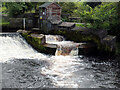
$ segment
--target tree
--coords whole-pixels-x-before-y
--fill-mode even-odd
[[[8,2],[8,4],[7,2],[5,6],[8,8],[9,16],[11,17],[15,17],[17,15],[25,13],[25,11],[30,11],[34,9],[36,11],[38,5],[40,5],[44,3],[45,2]]]
[[[110,30],[111,29],[111,25],[113,25],[117,24],[118,18],[117,7],[117,3],[102,3],[102,4],[96,7],[95,7],[92,18],[94,22],[92,24],[95,28],[102,29],[109,29]]]
[[[9,16],[12,17],[17,16],[15,15],[21,14],[28,10],[28,7],[27,7],[25,2],[10,2],[6,3],[8,8]]]
[[[62,8],[62,13],[64,13],[68,14],[68,12],[71,16],[72,15],[74,10],[77,8],[74,2],[60,2],[59,4]]]
[[[96,6],[101,4],[103,2],[86,2],[86,5],[87,3],[90,7],[95,8]]]

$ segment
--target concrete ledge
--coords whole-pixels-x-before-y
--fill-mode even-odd
[[[70,28],[75,26],[75,23],[69,22],[62,22],[59,26],[59,27]]]

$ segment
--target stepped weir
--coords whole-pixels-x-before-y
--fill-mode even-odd
[[[60,56],[61,55],[65,56],[68,55],[73,56],[77,56],[79,51],[78,48],[85,48],[94,47],[94,45],[86,43],[76,43],[72,41],[65,41],[65,38],[63,36],[57,35],[45,35],[46,39],[46,44],[44,46],[52,48],[56,48],[56,50],[55,55]]]

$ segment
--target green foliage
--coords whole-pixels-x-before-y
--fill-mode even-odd
[[[73,17],[79,17],[81,18],[80,22],[78,19],[78,22],[87,23],[91,23],[91,25],[88,25],[88,28],[103,29],[112,30],[114,27],[114,29],[119,26],[120,21],[118,17],[119,16],[118,13],[119,9],[118,11],[118,3],[113,2],[107,3],[109,2],[105,3],[105,2],[101,4],[96,6],[97,7],[93,8],[88,5],[84,3],[75,3],[75,4],[77,7],[77,9],[73,10],[72,18]]]
[[[96,7],[95,7],[92,18],[94,22],[92,23],[94,27],[95,25],[95,28],[100,29],[109,29],[112,27],[109,25],[113,24],[112,25],[117,23],[118,19],[117,8],[117,4],[115,3],[102,3],[102,4]]]
[[[96,6],[101,4],[101,2],[86,2],[86,4],[87,4],[91,7],[93,8],[96,7]]]
[[[75,3],[77,7],[78,8],[73,11],[72,17],[80,17],[81,18],[81,22],[85,22],[84,23],[86,22],[86,18],[90,18],[90,13],[91,15],[92,10],[90,6],[85,4],[86,3]],[[90,10],[91,10],[91,11],[90,12]]]
[[[6,20],[2,18],[1,20],[0,18],[0,26],[8,26],[9,25],[9,21],[6,21]]]
[[[16,15],[24,13],[27,9],[27,7],[25,3],[26,2],[8,2],[7,4],[6,2],[8,9],[9,15],[10,17],[14,17]]]
[[[17,15],[22,14],[29,11],[30,12],[34,10],[35,11],[37,7],[43,3],[44,2],[8,2],[4,3],[1,4],[3,4],[2,9],[0,9],[1,12],[1,10],[7,12],[5,11],[7,11],[10,17],[15,17]]]
[[[59,4],[62,8],[62,13],[64,13],[68,14],[69,12],[70,15],[74,13],[73,12],[76,8],[76,6],[74,2],[60,2]]]
[[[91,28],[92,27],[90,23],[85,23],[87,24],[76,24],[77,27],[87,27]]]

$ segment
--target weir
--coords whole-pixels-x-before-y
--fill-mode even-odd
[[[56,50],[55,55],[58,56],[63,55],[64,56],[68,55],[73,56],[77,56],[79,51],[78,48],[83,48],[96,47],[94,45],[87,43],[76,43],[72,41],[65,41],[65,38],[63,36],[57,35],[45,35],[46,39],[45,43],[46,42],[45,46],[44,44],[45,47],[56,48]]]
[[[46,42],[47,44],[51,44],[56,45],[56,49],[57,47],[55,54],[57,56],[63,55],[64,56],[68,55],[73,56],[77,56],[78,54],[78,48],[80,44],[79,43],[75,43],[71,41],[65,41],[64,37],[59,35],[46,35]]]
[[[1,58],[0,62],[3,62],[9,60],[13,58],[30,58],[28,59],[32,58],[30,59],[38,57],[43,56],[43,55],[39,53],[31,47],[19,33],[0,33],[0,60]]]

